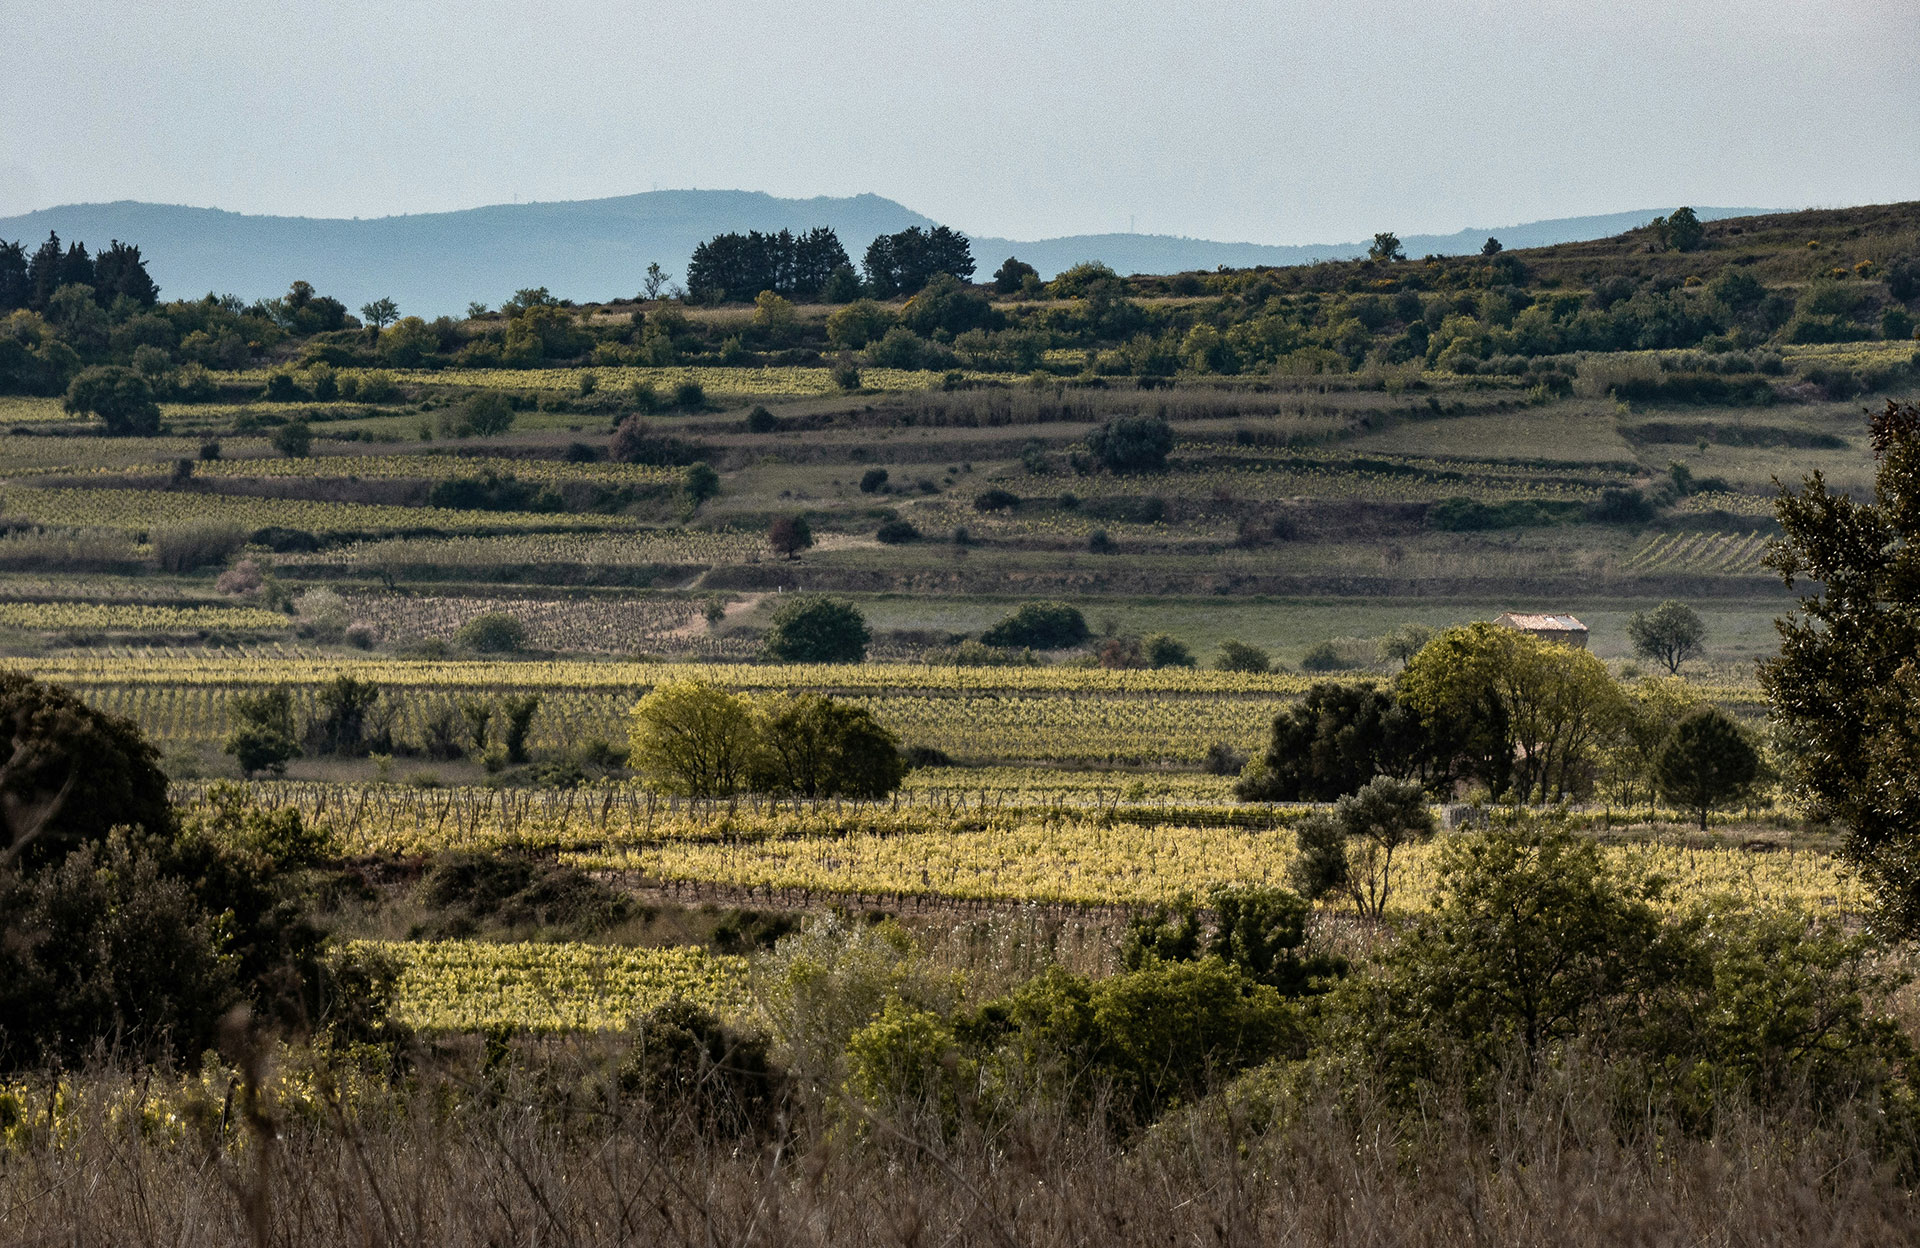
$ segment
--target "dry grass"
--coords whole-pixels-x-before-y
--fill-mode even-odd
[[[1289,1126],[1260,1136],[1231,1116],[1192,1116],[1129,1142],[1065,1114],[1034,1110],[990,1133],[941,1131],[852,1109],[842,1117],[807,1111],[761,1142],[702,1140],[636,1105],[592,1094],[591,1056],[578,1049],[561,1062],[507,1074],[424,1074],[412,1103],[356,1126],[323,1111],[314,1122],[286,1121],[267,1103],[250,1119],[244,1088],[232,1098],[223,1135],[217,1105],[203,1137],[162,1145],[94,1103],[63,1145],[34,1147],[0,1161],[0,1239],[15,1245],[723,1245],[1078,1245],[1083,1244],[1358,1245],[1885,1245],[1914,1242],[1920,1207],[1854,1126],[1734,1110],[1706,1137],[1685,1137],[1657,1118],[1621,1129],[1578,1088],[1505,1094],[1482,1125],[1444,1104],[1407,1119],[1358,1098],[1309,1102]]]

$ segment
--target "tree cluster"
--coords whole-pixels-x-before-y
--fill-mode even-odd
[[[749,301],[761,292],[810,301],[820,298],[835,275],[843,270],[851,277],[851,261],[833,229],[826,227],[817,227],[797,235],[785,229],[774,235],[757,232],[720,234],[701,243],[694,250],[687,273],[688,295],[697,302]]]
[[[907,769],[896,738],[866,711],[817,694],[748,698],[699,681],[676,681],[657,686],[635,708],[631,726],[631,766],[660,789],[702,799],[726,798],[741,792],[788,794],[811,798],[879,798],[897,788]]]
[[[970,281],[976,268],[968,237],[943,225],[936,225],[930,230],[915,226],[894,234],[877,236],[870,244],[863,257],[863,269],[869,291],[877,298],[916,294],[937,275],[945,273],[962,282]]]

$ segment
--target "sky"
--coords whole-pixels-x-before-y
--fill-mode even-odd
[[[70,1],[0,7],[0,217],[73,202],[135,199],[287,215],[370,216],[680,188],[763,190],[780,196],[879,194],[971,233],[1026,239],[1127,230],[1269,244],[1346,240],[1380,230],[1426,233],[1682,203],[1788,209],[1920,199],[1920,94],[1903,85],[1920,40],[1920,5],[1908,0],[1606,0],[1355,0],[1349,3],[809,3],[382,0]]]

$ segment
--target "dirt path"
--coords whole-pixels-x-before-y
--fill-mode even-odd
[[[736,599],[725,604],[725,615],[721,623],[730,622],[753,611],[767,595],[761,592],[742,594]],[[666,635],[681,638],[691,638],[701,636],[709,630],[709,625],[703,613],[697,611],[689,620]],[[697,588],[697,582],[688,588]]]

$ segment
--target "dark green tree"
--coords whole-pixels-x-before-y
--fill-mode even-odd
[[[111,306],[115,300],[124,297],[143,307],[153,307],[157,302],[159,291],[146,269],[138,247],[113,240],[107,250],[100,253],[95,260],[93,282],[98,300],[105,306]]]
[[[775,612],[765,642],[768,653],[780,661],[802,663],[856,663],[864,660],[871,633],[863,615],[850,603],[829,598],[806,595],[789,598]]]
[[[0,240],[0,313],[27,308],[31,295],[31,288],[27,255],[21,243]]]
[[[148,380],[135,370],[115,365],[84,368],[69,384],[64,402],[65,409],[71,413],[98,415],[106,425],[106,433],[115,436],[151,436],[159,432],[160,412]]]
[[[1067,603],[1042,601],[1026,603],[983,633],[981,639],[985,645],[1003,648],[1062,649],[1083,644],[1091,635],[1083,614],[1079,609]]]
[[[1087,435],[1086,442],[1089,450],[1102,466],[1115,473],[1138,473],[1163,471],[1174,440],[1170,425],[1165,419],[1153,416],[1125,416],[1114,418]]]
[[[1038,271],[1031,265],[1010,255],[994,273],[993,288],[997,294],[1008,295],[1018,293],[1029,278],[1038,281]]]
[[[1676,806],[1695,815],[1702,831],[1706,830],[1710,810],[1734,800],[1748,792],[1760,773],[1760,757],[1735,722],[1715,708],[1706,708],[1680,720],[1655,759],[1656,778],[1661,794]]]
[[[1391,691],[1369,685],[1320,682],[1311,687],[1305,697],[1276,714],[1262,765],[1243,778],[1235,791],[1243,801],[1331,801],[1354,792],[1380,774],[1410,774],[1418,744],[1417,727]]]
[[[893,793],[905,775],[906,765],[894,735],[878,723],[867,709],[845,705],[818,693],[779,699],[763,712],[759,732],[760,751],[752,770],[754,787],[768,792],[796,794],[810,798],[846,797],[872,800]]]
[[[1676,675],[1682,663],[1700,653],[1706,634],[1706,627],[1699,614],[1687,605],[1675,600],[1666,600],[1654,609],[1637,613],[1628,621],[1628,633],[1637,655],[1659,662]]]
[[[311,427],[304,420],[294,420],[273,430],[270,440],[276,451],[288,458],[304,458],[310,453],[313,439]]]
[[[1774,712],[1795,744],[1793,779],[1818,810],[1848,829],[1843,851],[1871,884],[1889,925],[1910,936],[1920,935],[1920,712],[1920,483],[1920,406],[1890,402],[1870,423],[1877,464],[1874,499],[1868,502],[1829,490],[1821,473],[1812,473],[1798,492],[1784,492],[1775,509],[1784,534],[1767,558],[1791,588],[1804,579],[1819,587],[1800,598],[1797,612],[1775,623],[1782,642],[1779,656],[1760,665],[1760,679]]]
[[[89,708],[67,689],[11,672],[0,672],[0,793],[0,865],[50,861],[79,844],[102,841],[117,824],[157,836],[173,827],[173,815],[167,799],[167,779],[158,767],[157,754],[131,721]]]

